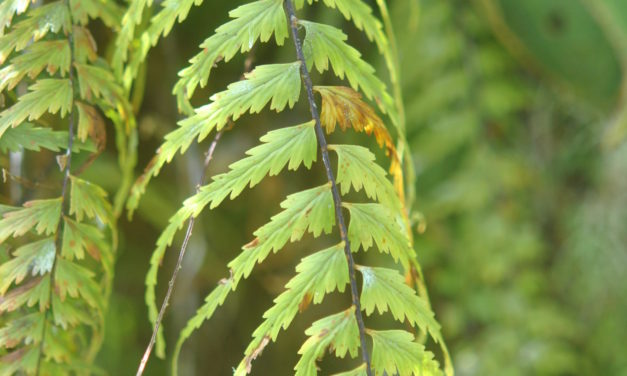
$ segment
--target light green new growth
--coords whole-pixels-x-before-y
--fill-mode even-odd
[[[179,122],[179,128],[167,135],[164,143],[159,149],[155,157],[143,175],[133,187],[127,206],[130,215],[137,206],[140,198],[152,176],[157,175],[164,164],[170,162],[178,150],[184,152],[196,137],[200,142],[214,129],[221,130],[231,118],[233,122],[246,112],[259,113],[270,101],[270,109],[280,112],[287,106],[292,107],[298,99],[300,92],[299,63],[262,65],[246,75],[246,79],[229,85],[226,90],[211,96],[212,103],[198,108],[193,116]]]

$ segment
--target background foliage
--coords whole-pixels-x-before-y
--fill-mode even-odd
[[[627,335],[627,285],[623,283],[627,260],[627,153],[623,96],[627,33],[626,11],[620,0],[591,1],[440,0],[394,1],[389,4],[400,52],[408,137],[414,156],[416,176],[415,248],[424,267],[431,300],[459,375],[563,375],[572,374],[627,375],[623,342]],[[118,253],[104,344],[96,363],[112,374],[125,374],[136,367],[150,333],[144,301],[144,279],[155,240],[171,215],[194,190],[205,151],[192,145],[191,153],[177,159],[150,184],[132,223],[122,217],[118,225]],[[311,186],[322,177],[300,171],[268,180],[198,221],[166,320],[166,338],[171,344],[206,295],[224,275],[224,265],[235,256],[244,240],[277,209],[275,205],[302,183]],[[181,374],[227,374],[240,360],[244,345],[274,296],[281,292],[298,261],[287,251],[270,257],[212,318],[186,343],[179,366]],[[209,32],[224,22],[228,11],[243,2],[207,2],[192,9],[186,22],[179,25],[151,51],[147,65],[139,68],[139,77],[145,78],[145,89],[133,97],[139,132],[139,166],[145,166],[178,119],[176,98],[170,94],[178,74]],[[305,339],[304,332],[314,318],[343,309],[341,297],[331,297],[326,307],[312,307],[294,321],[294,328],[254,363],[257,374],[290,374],[298,359],[295,351]],[[258,117],[244,116],[221,140],[209,173],[223,172],[267,131],[258,124],[278,121],[277,115],[264,110]],[[123,179],[118,172],[113,131],[109,133],[106,151],[80,177],[104,187],[112,198]],[[340,27],[370,62],[379,59],[374,45],[339,14],[316,5],[307,11],[308,18]],[[235,55],[232,64],[220,64],[213,72],[208,86],[197,91],[191,101],[194,106],[205,103],[208,96],[223,89],[241,74],[245,57]],[[89,23],[102,56],[114,56],[114,33],[98,19]],[[293,49],[266,47],[253,50],[254,64],[293,61]],[[56,168],[52,152],[22,167],[32,179]],[[3,204],[22,186],[10,178],[2,188]],[[166,362],[153,358],[146,374],[166,374]],[[160,278],[165,281],[176,260],[172,253],[165,259]],[[374,147],[374,140],[349,132],[343,136]],[[1,165],[10,170],[9,155],[2,154]],[[303,244],[316,244],[314,239],[306,238]],[[9,257],[3,248],[0,261]],[[386,69],[382,60],[376,70]]]

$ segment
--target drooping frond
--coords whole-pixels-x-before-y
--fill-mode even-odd
[[[363,364],[343,375],[384,374],[425,374],[438,367],[431,353],[418,344],[411,345],[413,334],[399,330],[377,332],[368,328],[366,320],[376,309],[379,314],[390,313],[397,321],[406,322],[442,341],[438,326],[429,307],[396,270],[354,265],[353,253],[375,247],[383,254],[388,254],[407,271],[417,267],[404,200],[402,161],[392,135],[381,119],[356,90],[361,90],[367,99],[375,101],[382,113],[388,113],[401,141],[396,104],[372,66],[363,60],[361,54],[347,43],[347,36],[340,30],[326,25],[297,19],[291,0],[260,0],[243,5],[229,13],[232,19],[216,29],[201,45],[202,51],[191,59],[174,88],[180,109],[188,114],[166,138],[157,153],[135,185],[127,208],[134,210],[150,179],[179,152],[184,153],[195,139],[201,141],[214,130],[221,131],[229,121],[235,122],[245,113],[257,113],[267,105],[279,113],[298,102],[302,83],[307,91],[312,120],[300,125],[271,131],[261,138],[262,144],[249,150],[245,157],[229,166],[229,171],[215,176],[210,183],[199,188],[170,219],[169,224],[158,239],[146,280],[150,323],[158,323],[155,290],[159,266],[167,248],[185,222],[202,214],[205,208],[215,209],[228,197],[234,199],[248,186],[252,188],[269,175],[275,175],[285,168],[295,169],[302,164],[309,168],[318,160],[316,146],[320,148],[327,179],[325,184],[289,195],[280,205],[283,210],[253,233],[254,237],[228,265],[230,276],[219,283],[181,332],[174,351],[173,374],[177,373],[177,362],[184,341],[225,302],[230,292],[272,253],[278,252],[289,242],[299,242],[307,232],[314,238],[326,237],[337,224],[341,240],[333,246],[311,254],[298,264],[295,275],[263,316],[235,371],[236,376],[251,373],[254,360],[277,338],[281,330],[288,330],[296,315],[311,303],[320,304],[325,296],[350,286],[351,304],[341,312],[318,320],[306,332],[309,338],[299,351],[301,358],[295,368],[296,375],[317,375],[317,362],[329,348],[339,358],[362,354]],[[284,44],[289,29],[296,49],[298,62],[258,66],[242,80],[228,85],[227,89],[212,96],[209,103],[190,112],[189,99],[197,88],[207,84],[214,66],[220,60],[227,62],[238,52],[247,53],[257,41],[265,42],[274,37],[279,46]],[[390,53],[382,26],[366,3],[360,0],[323,0],[324,4],[339,11],[375,42],[384,54]],[[343,131],[349,127],[373,136],[390,157],[392,184],[367,148],[355,145],[327,145],[322,126],[330,133],[338,124]],[[138,44],[142,54],[159,38],[154,21],[162,19],[159,30],[170,30],[175,10],[161,10],[153,19]],[[353,88],[313,86],[308,70],[315,66],[322,75],[331,67],[336,75]],[[351,190],[364,193],[369,202],[345,203],[343,199]],[[366,334],[377,339],[377,349],[371,362],[365,342]],[[156,332],[156,354],[164,356],[164,339],[161,325]],[[329,157],[329,150],[338,155],[337,170],[333,169]],[[312,94],[315,90],[322,98],[320,115]],[[178,9],[184,19],[191,4],[187,2]],[[360,271],[363,281],[361,295],[357,282],[356,271]],[[303,26],[305,39],[302,43],[298,34],[298,25]],[[296,1],[296,9],[304,6],[305,0]],[[402,354],[392,357],[397,345]],[[347,212],[348,227],[342,214]],[[134,70],[132,61],[126,71]]]
[[[91,364],[103,341],[104,319],[112,283],[116,241],[116,215],[104,189],[78,176],[103,150],[106,138],[104,117],[111,119],[116,127],[116,145],[125,149],[134,129],[133,115],[118,83],[110,72],[106,61],[98,57],[94,39],[87,26],[91,19],[100,19],[106,26],[117,29],[121,9],[114,1],[80,0],[55,1],[30,6],[31,1],[10,1],[0,3],[0,89],[3,101],[0,117],[0,150],[19,153],[19,169],[25,172],[24,176],[12,177],[12,184],[24,184],[33,200],[24,202],[20,195],[3,196],[10,201],[0,209],[0,243],[7,252],[0,265],[0,375],[25,374],[60,375],[98,372]],[[43,149],[65,153],[55,159],[62,173],[54,172],[54,158],[50,163],[53,173],[37,171],[48,153],[39,153]],[[132,169],[133,151],[129,149],[119,159],[124,170]],[[78,154],[86,161],[82,166],[71,161]],[[127,194],[121,189],[120,198]]]

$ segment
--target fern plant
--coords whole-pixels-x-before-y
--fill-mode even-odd
[[[90,19],[98,19],[111,29],[118,29],[123,10],[114,2],[62,0],[41,4],[29,1],[10,0],[0,3],[0,88],[6,106],[0,113],[0,149],[13,160],[27,161],[53,157],[53,153],[64,152],[56,157],[60,172],[51,164],[52,169],[41,174],[9,166],[7,173],[16,187],[0,207],[0,241],[3,253],[9,255],[0,266],[0,375],[26,374],[49,375],[90,374],[100,372],[91,364],[103,340],[105,311],[111,290],[117,238],[116,219],[122,208],[132,177],[134,158],[134,122],[131,108],[106,61],[98,56],[94,39],[87,26]],[[112,204],[102,188],[79,176],[105,148],[106,128],[103,113],[114,125],[122,178],[121,188]],[[23,197],[32,198],[24,202]]]
[[[202,51],[191,59],[174,88],[180,110],[187,115],[168,136],[133,188],[127,207],[132,214],[151,179],[179,152],[184,153],[195,139],[201,141],[247,113],[254,114],[267,107],[278,112],[293,108],[304,88],[311,115],[299,124],[270,131],[261,138],[261,144],[249,150],[246,157],[230,165],[229,171],[216,176],[184,202],[158,240],[146,281],[146,298],[150,321],[155,325],[156,354],[165,356],[164,342],[155,293],[159,265],[176,234],[188,220],[193,220],[207,208],[216,208],[228,197],[234,199],[248,186],[253,187],[268,175],[275,175],[284,169],[313,168],[319,149],[327,179],[318,186],[289,195],[280,205],[283,210],[254,232],[254,239],[242,247],[242,252],[228,264],[229,273],[207,297],[205,303],[182,331],[173,352],[173,373],[177,374],[177,360],[185,340],[217,309],[258,264],[290,242],[296,242],[309,232],[316,238],[331,233],[336,226],[339,234],[331,246],[303,258],[296,268],[296,274],[264,315],[235,371],[236,376],[251,373],[254,361],[270,343],[276,341],[282,329],[288,329],[296,315],[311,303],[320,304],[327,293],[350,290],[351,300],[343,311],[316,320],[306,332],[309,337],[299,350],[301,358],[294,368],[296,375],[316,375],[319,361],[328,349],[340,358],[361,356],[360,365],[341,375],[442,374],[441,368],[431,352],[406,329],[377,330],[366,327],[368,316],[389,312],[398,321],[433,339],[442,346],[446,374],[453,374],[447,351],[425,294],[417,294],[413,279],[420,271],[412,245],[411,229],[405,202],[403,171],[405,148],[400,102],[387,93],[386,86],[357,50],[346,43],[347,36],[336,27],[296,18],[295,11],[304,7],[306,1],[260,0],[240,6],[229,13],[231,20],[221,26],[201,44]],[[135,37],[135,27],[142,22],[144,9],[151,2],[135,0],[124,17],[127,22],[118,39],[117,74],[128,83],[136,77],[139,63],[162,34],[167,34],[176,19],[184,20],[193,2],[166,1],[145,30]],[[294,62],[260,65],[224,90],[213,95],[207,104],[194,109],[188,100],[198,87],[206,85],[215,64],[222,60],[228,62],[238,52],[247,53],[257,41],[268,42],[272,39],[281,47],[290,38],[298,54]],[[390,47],[381,23],[367,4],[359,0],[325,0],[323,4],[339,11],[378,46],[392,72],[393,82],[399,82]],[[325,132],[333,132],[339,123],[339,128],[372,134],[390,158],[393,181],[388,180],[385,170],[376,163],[374,154],[364,146],[344,144],[327,145]],[[366,251],[373,247],[392,257],[400,269],[355,264],[358,249]],[[347,79],[349,86],[314,86],[309,73],[314,66],[321,74],[330,69],[341,79]],[[370,202],[347,202],[345,196],[351,191],[363,191]],[[390,130],[367,101],[373,101],[393,126]],[[337,155],[337,169],[333,169],[330,153]],[[138,373],[142,372],[150,352],[152,341]],[[400,271],[401,267],[410,276],[408,285]],[[361,292],[359,288],[357,275],[361,275]],[[316,93],[321,97],[321,105],[316,102]],[[306,33],[303,41],[299,29]],[[345,214],[351,219],[346,226]]]

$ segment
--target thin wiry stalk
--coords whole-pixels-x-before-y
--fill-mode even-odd
[[[68,134],[68,145],[62,161],[63,171],[63,179],[61,193],[61,213],[56,231],[55,240],[55,255],[50,273],[50,285],[48,301],[51,305],[55,283],[54,282],[57,263],[63,240],[60,235],[64,225],[64,217],[69,213],[69,204],[67,199],[72,157],[72,151],[74,140],[75,115],[74,106],[74,100],[76,96],[74,93],[74,70],[75,54],[73,40],[73,27],[68,31],[68,41],[70,49],[70,68],[68,74],[68,78],[73,91],[73,98],[71,108],[69,115]],[[40,342],[35,375],[39,376],[41,369],[41,364],[43,357],[45,339],[50,309],[47,309],[42,327],[42,333]],[[72,10],[69,0],[65,3],[68,8],[70,19],[70,24],[73,26]]]
[[[150,341],[142,358],[136,375],[141,376],[144,371],[155,343],[157,334],[166,309],[168,305],[175,283],[178,273],[182,266],[182,263],[187,246],[193,230],[196,218],[192,216],[189,220],[184,240],[183,240],[176,265],[174,269],[169,283],[167,292],[160,309],[157,319],[155,323]],[[224,131],[224,128],[218,132],[210,145],[205,157],[203,169],[195,192],[198,193],[199,189],[204,183],[207,169],[209,164],[213,157],[216,146]]]
[[[178,272],[182,266],[182,261],[190,238],[192,233],[195,222],[195,217],[191,217],[188,223],[185,237],[180,250],[178,260],[169,283],[168,290],[164,299],[154,326],[150,342],[146,349],[139,366],[136,376],[141,376],[144,371],[155,343],[158,331],[174,287]],[[207,169],[209,164],[212,159],[216,146],[222,135],[227,128],[223,128],[218,132],[210,145],[205,158],[203,169],[199,182],[196,188],[196,193],[198,193],[199,189],[204,183]],[[244,64],[244,72],[250,72],[254,59],[252,48]]]
[[[311,114],[315,122],[315,127],[317,138],[328,180],[331,184],[332,193],[335,209],[335,213],[341,238],[344,243],[344,251],[348,264],[352,303],[355,307],[355,315],[359,331],[362,358],[366,366],[366,372],[368,376],[372,375],[370,359],[366,345],[365,327],[362,315],[355,273],[354,261],[352,255],[347,235],[347,231],[342,212],[342,203],[330,162],[325,135],[322,129],[320,118],[314,98],[313,89],[313,85],[307,67],[297,29],[297,24],[298,20],[291,0],[286,0],[284,4],[290,25],[292,37],[296,49],[297,57],[301,64],[301,77],[306,90]]]

